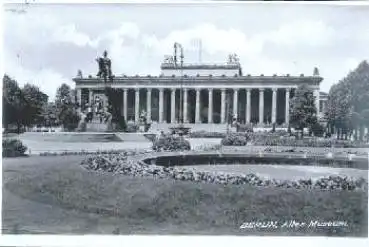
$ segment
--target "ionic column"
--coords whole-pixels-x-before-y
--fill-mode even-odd
[[[221,89],[221,123],[225,123],[225,112],[226,108],[225,110],[226,93],[226,89]]]
[[[148,88],[147,91],[147,103],[146,101],[147,107],[147,119],[150,123],[151,121],[151,92],[152,92],[151,88]]]
[[[184,89],[183,90],[183,95],[184,93],[183,99],[184,97],[183,101],[184,99],[183,106],[183,122],[186,123],[188,122],[188,112],[187,114],[188,106],[188,89],[186,88]]]
[[[251,89],[246,89],[247,91],[247,101],[246,105],[247,103],[246,108],[247,108],[246,113],[246,122],[249,123],[250,123],[251,115]]]
[[[278,90],[277,88],[273,88],[272,91],[272,122],[273,124],[276,123],[276,119],[277,109],[276,110],[277,104],[277,90]]]
[[[77,103],[79,104],[79,108],[82,109],[82,89],[78,88],[80,89],[77,89],[76,94],[77,92]]]
[[[195,108],[196,106],[195,111],[195,123],[200,123],[200,89],[196,89],[196,104]]]
[[[164,97],[164,90],[165,89],[161,88],[159,90],[159,123],[163,123],[164,111],[164,103],[163,105]]]
[[[259,124],[263,124],[264,122],[264,88],[260,88],[259,91]]]
[[[126,122],[128,119],[127,120],[128,116],[127,111],[128,105],[127,107],[128,90],[129,89],[125,88],[123,90],[123,115]]]
[[[176,90],[174,89],[172,89],[171,92],[171,123],[175,123],[175,94]]]
[[[208,123],[213,123],[213,89],[209,89],[208,94]]]
[[[89,89],[89,105],[92,106],[93,102],[93,90],[91,89]]]
[[[233,115],[236,116],[238,115],[238,89],[234,89],[233,96]]]
[[[316,109],[317,113],[317,116],[319,116],[320,109],[319,104],[320,97],[318,96],[320,96],[319,89],[315,90],[314,89],[315,104]]]
[[[139,120],[139,116],[140,118],[139,113],[140,115],[139,108],[140,102],[139,102],[140,100],[139,95],[140,97],[139,93],[139,89],[136,89],[135,92],[135,122],[138,122]]]
[[[289,104],[290,96],[290,88],[286,88],[286,92],[285,107],[285,123],[288,124],[289,124],[289,108],[290,108],[289,106],[290,102]]]

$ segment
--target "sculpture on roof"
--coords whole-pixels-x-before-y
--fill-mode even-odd
[[[107,51],[104,51],[103,56],[96,59],[97,63],[98,61],[99,68],[99,72],[98,70],[97,76],[104,79],[105,83],[106,83],[108,79],[111,80],[112,80],[113,77],[111,69],[111,60],[106,56],[108,55]]]
[[[83,77],[82,72],[83,71],[79,70],[77,72],[77,76],[78,78],[82,78]]]
[[[319,76],[319,71],[317,67],[315,67],[314,70],[313,75],[315,76]]]
[[[164,56],[164,63],[167,64],[174,64],[174,60],[173,56],[169,55],[165,55],[167,56]]]
[[[230,64],[239,64],[239,59],[237,54],[236,53],[232,53],[234,54],[230,54],[228,57],[228,59],[227,63]]]

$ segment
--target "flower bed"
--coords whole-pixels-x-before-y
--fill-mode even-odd
[[[2,156],[5,157],[17,157],[26,156],[25,152],[27,151],[27,148],[20,140],[16,139],[6,139],[2,141]]]
[[[224,138],[226,135],[226,133],[216,132],[199,131],[198,131],[193,132],[189,133],[188,137],[191,138]]]
[[[100,155],[86,158],[81,164],[84,167],[91,170],[116,173],[133,176],[147,176],[157,178],[166,178],[178,180],[198,182],[222,184],[232,184],[241,185],[246,184],[254,186],[263,186],[302,189],[340,190],[367,190],[368,184],[364,178],[357,179],[353,179],[341,176],[332,176],[321,178],[316,180],[308,179],[302,179],[295,181],[283,180],[283,181],[272,179],[263,179],[254,174],[240,175],[220,174],[187,169],[172,166],[168,167],[154,165],[141,162],[129,158],[127,154],[120,154],[118,155]]]
[[[183,151],[190,150],[191,148],[189,141],[186,140],[182,137],[177,137],[173,135],[165,135],[158,138],[158,139],[153,142],[153,150],[156,151]]]
[[[229,133],[222,139],[221,144],[225,146],[245,146],[248,142],[250,139],[250,138],[249,134],[245,133]]]

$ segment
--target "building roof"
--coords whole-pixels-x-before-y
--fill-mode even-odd
[[[238,69],[242,66],[239,64],[183,64],[183,70],[194,70],[198,69],[207,70],[213,70],[232,69]],[[162,63],[161,65],[161,69],[176,69],[175,65],[171,63]],[[177,68],[179,69],[181,68],[179,64]]]

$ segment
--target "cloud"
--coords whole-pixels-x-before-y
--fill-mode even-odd
[[[96,41],[98,40],[91,40],[89,36],[83,32],[77,31],[75,24],[69,24],[58,27],[52,34],[51,37],[51,42],[60,42],[71,43],[78,46],[87,46],[96,47],[98,42]]]
[[[194,41],[201,39],[203,51],[211,55],[221,52],[222,53],[249,53],[255,54],[262,51],[262,43],[258,42],[254,39],[245,35],[242,31],[235,29],[224,29],[218,28],[214,25],[209,23],[204,23],[198,25],[191,29],[177,30],[170,32],[167,36],[162,39],[159,39],[153,35],[144,37],[142,41],[144,47],[157,51],[162,54],[166,54],[171,51],[174,43],[177,42],[181,43],[187,51],[194,51]]]
[[[320,46],[329,44],[333,41],[335,33],[333,28],[332,28],[327,25],[322,21],[304,20],[299,20],[294,22],[281,25],[278,29],[265,34],[260,35],[265,39],[270,42],[282,45],[288,46],[292,45],[296,46],[296,45],[300,46],[304,45],[315,46]]]
[[[7,61],[4,65],[4,69],[9,76],[13,78],[18,82],[20,86],[30,83],[36,85],[45,93],[49,96],[49,100],[54,100],[55,96],[56,90],[63,82],[74,88],[74,84],[71,78],[67,78],[63,75],[52,68],[44,68],[37,71],[28,69],[19,64],[15,61],[11,59],[7,59]]]
[[[5,18],[6,25],[4,46],[6,50],[6,71],[9,75],[19,78],[20,82],[33,81],[49,94],[54,95],[57,87],[65,81],[73,86],[72,78],[78,69],[82,70],[84,75],[96,74],[97,65],[94,59],[107,49],[113,64],[113,72],[117,75],[153,74],[158,75],[160,71],[160,64],[166,54],[173,54],[173,42],[179,42],[185,47],[185,62],[196,62],[198,57],[198,49],[193,42],[202,39],[202,62],[225,63],[229,53],[238,53],[245,74],[262,74],[266,75],[279,74],[312,74],[313,66],[318,66],[325,79],[323,86],[327,87],[344,76],[347,70],[354,69],[361,60],[368,56],[367,42],[369,35],[366,15],[362,15],[360,24],[351,11],[344,11],[346,17],[355,20],[347,23],[344,30],[339,24],[344,23],[342,14],[330,15],[323,9],[317,12],[304,8],[303,12],[299,12],[299,8],[294,8],[293,14],[281,17],[281,11],[271,6],[266,19],[260,6],[255,9],[250,5],[247,9],[240,11],[230,7],[195,8],[183,11],[173,7],[149,7],[132,6],[126,9],[109,5],[103,14],[100,7],[89,7],[87,16],[85,6],[50,7],[36,6],[23,15],[17,15],[7,12]],[[155,19],[147,18],[151,11],[155,11]],[[22,63],[17,63],[16,55],[21,53]],[[66,18],[67,11],[72,14]],[[222,15],[228,17],[220,20]]]

